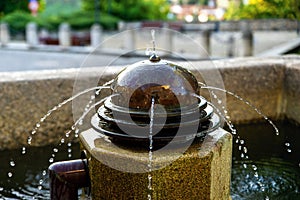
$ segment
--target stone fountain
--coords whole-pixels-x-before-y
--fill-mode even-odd
[[[232,141],[231,134],[220,128],[220,117],[215,113],[213,107],[202,97],[193,95],[199,93],[198,81],[188,70],[166,60],[162,60],[154,54],[149,59],[130,65],[119,73],[111,85],[112,95],[106,99],[103,105],[99,107],[97,112],[91,119],[92,128],[80,133],[80,140],[85,151],[88,163],[92,199],[145,199],[149,196],[153,199],[230,199],[230,178],[232,150]],[[152,120],[150,112],[151,106],[154,106]],[[153,136],[149,137],[149,128]]]

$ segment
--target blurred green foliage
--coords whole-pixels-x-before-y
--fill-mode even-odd
[[[18,10],[4,16],[1,21],[6,23],[9,24],[10,30],[12,34],[14,34],[20,32],[24,32],[25,30],[26,24],[32,21],[36,22],[36,18],[31,15],[30,13],[23,11]]]
[[[40,28],[45,28],[49,30],[57,30],[59,26],[62,22],[66,22],[71,25],[72,29],[76,30],[89,29],[95,22],[94,12],[82,10],[79,3],[79,0],[48,0],[45,9],[39,13],[37,17],[32,17],[27,7],[28,1],[24,0],[26,3],[26,8],[22,7],[14,11],[4,15],[1,19],[2,22],[8,23],[12,34],[25,31],[26,24],[30,22],[36,22]],[[106,13],[102,13],[98,20],[104,29],[116,29],[119,18],[113,16]]]
[[[225,19],[231,20],[248,19],[262,19],[275,18],[296,19],[300,20],[300,4],[299,0],[249,0],[249,4],[245,5],[241,4],[238,4],[233,1],[231,1],[230,5],[225,15]]]
[[[97,4],[98,2],[101,13],[109,13],[125,21],[146,20],[162,20],[167,19],[167,15],[169,11],[169,3],[165,0],[125,0],[127,1],[121,0],[109,0],[105,1],[101,0],[82,0],[82,7],[84,10],[94,12],[97,8]]]
[[[29,12],[28,7],[28,1],[12,0],[0,0],[0,17],[2,17],[6,14],[10,13],[16,10],[21,10]]]
[[[43,27],[49,30],[54,30],[58,29],[58,27],[62,22],[66,22],[70,24],[71,28],[75,30],[89,29],[95,22],[94,14],[95,13],[86,11],[79,10],[71,13],[65,13],[57,15],[53,15],[41,16],[37,21],[40,27]],[[104,29],[112,30],[117,28],[117,24],[119,20],[119,18],[106,14],[101,14],[101,17],[99,17],[99,22]]]
[[[129,0],[125,1],[119,0],[49,0],[39,0],[40,4],[40,9],[37,17],[32,17],[28,9],[28,0],[0,0],[0,12],[2,15],[0,13],[0,20],[9,24],[12,32],[24,32],[27,23],[32,21],[37,23],[41,27],[51,30],[57,30],[59,26],[62,22],[66,22],[70,24],[72,29],[89,29],[95,22],[99,22],[104,29],[116,29],[118,21],[122,20],[126,21],[143,20],[162,20],[167,18],[167,14],[169,11],[169,3],[165,0]],[[99,15],[96,15],[96,10],[99,11]]]
[[[5,16],[6,14],[11,13],[17,10],[27,12],[29,13],[30,11],[28,8],[28,6],[29,0],[0,0],[0,18]],[[39,11],[43,11],[45,8],[46,0],[38,0],[39,4]]]

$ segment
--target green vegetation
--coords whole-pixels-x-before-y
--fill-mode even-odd
[[[109,13],[121,19],[126,21],[143,20],[163,20],[167,18],[167,14],[169,11],[169,3],[165,0],[125,0],[127,1],[121,0],[109,0],[107,1],[101,1],[99,6],[101,13]],[[84,10],[94,12],[95,10],[95,0],[82,0],[82,6]]]
[[[9,24],[10,28],[12,34],[14,34],[18,32],[24,32],[25,30],[26,24],[32,21],[36,21],[36,20],[30,13],[23,11],[15,11],[11,13],[7,15],[6,15],[2,18],[2,22],[5,22]]]
[[[48,29],[51,30],[57,29],[59,25],[61,22],[65,22],[69,23],[72,28],[73,29],[77,30],[88,29],[95,23],[95,20],[94,13],[92,12],[78,10],[78,11],[66,14],[54,15],[47,16],[45,17],[41,16],[38,22],[39,25]],[[119,20],[119,18],[103,13],[99,18],[98,20],[101,25],[104,29],[109,29],[109,30],[117,28],[117,24]]]
[[[12,33],[23,32],[25,31],[26,24],[30,22],[35,22],[41,27],[45,28],[49,30],[57,30],[59,25],[63,22],[67,22],[71,25],[72,29],[89,29],[95,22],[94,11],[85,11],[81,9],[80,4],[80,0],[48,0],[45,9],[39,13],[37,17],[32,17],[27,7],[28,1],[25,0],[21,2],[27,2],[15,7],[15,11],[13,11],[13,6],[8,7],[11,12],[2,16],[1,21],[9,24]],[[119,18],[113,16],[106,13],[101,13],[98,20],[104,29],[116,29]],[[6,13],[1,7],[0,7],[0,13]],[[1,3],[6,0],[0,1]],[[41,2],[45,0],[40,0]]]
[[[300,5],[299,0],[249,0],[249,4],[245,5],[241,4],[237,4],[232,1],[230,6],[227,11],[225,15],[225,19],[233,20],[246,19],[260,19],[277,18],[296,19],[300,20]]]
[[[49,30],[57,30],[59,25],[63,22],[69,23],[73,29],[89,29],[95,22],[99,22],[104,29],[116,29],[119,20],[129,21],[138,20],[156,20],[165,19],[169,10],[169,4],[164,0],[129,0],[125,1],[117,0],[106,0],[108,1],[96,0],[39,0],[40,5],[40,9],[37,17],[31,16],[27,6],[28,6],[28,0],[0,0],[0,20],[9,24],[13,32],[17,32],[24,31],[27,23],[31,21],[36,22],[41,27],[43,27]],[[96,4],[97,9],[95,7],[95,2],[101,3],[98,5]],[[94,15],[97,10],[100,15]],[[94,18],[97,16],[98,19]]]
[[[16,10],[23,10],[29,12],[28,7],[27,9],[28,3],[28,1],[12,0],[1,0],[0,3],[0,18],[7,14],[12,12]]]

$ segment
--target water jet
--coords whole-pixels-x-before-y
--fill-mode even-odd
[[[199,87],[198,82],[194,75],[186,69],[176,64],[166,60],[162,60],[156,55],[152,55],[149,59],[135,63],[127,67],[119,73],[111,84],[112,96],[108,97],[98,109],[97,113],[91,118],[92,128],[80,133],[80,139],[83,147],[86,151],[89,162],[89,174],[91,181],[91,197],[97,199],[126,199],[130,198],[139,199],[166,199],[173,198],[180,199],[188,196],[190,198],[229,199],[230,189],[231,154],[232,150],[231,141],[231,134],[221,128],[221,117],[214,112],[214,108],[201,95],[197,98],[194,94],[199,94]]]
[[[299,92],[299,65],[296,58],[279,57],[281,58],[265,59],[250,58],[244,59],[238,59],[222,61],[218,61],[222,67],[220,69],[226,88],[231,91],[244,97],[258,107],[272,119],[278,119],[278,117],[286,116],[289,118],[299,121],[299,115],[297,114],[299,111],[299,101],[297,101]],[[145,143],[147,145],[135,145],[134,147],[126,142],[117,141],[105,135],[99,139],[99,133],[93,129],[88,129],[91,131],[95,131],[94,134],[90,134],[86,133],[86,138],[90,144],[90,152],[87,156],[92,159],[92,154],[96,155],[99,145],[107,144],[107,147],[119,147],[129,157],[135,161],[139,158],[143,164],[145,173],[134,173],[138,175],[144,175],[141,179],[134,177],[128,178],[133,182],[136,180],[142,180],[142,184],[144,187],[144,194],[147,198],[148,192],[148,177],[149,168],[148,166],[149,158],[147,146],[149,140],[145,139],[141,144]],[[29,96],[33,87],[36,94],[40,87],[41,92],[42,90],[41,97],[45,91],[43,83],[47,83],[45,87],[48,89],[57,82],[59,83],[60,79],[56,78],[52,80],[48,78],[42,81],[33,81],[26,75],[25,85],[22,79],[19,83],[9,83],[3,84],[9,91],[13,86],[17,85],[16,89],[14,89],[14,92],[24,88],[31,88],[31,90],[25,90],[19,98],[12,98],[17,101],[12,102],[14,106],[21,105],[23,104],[15,103]],[[228,108],[226,108],[230,114],[231,120],[235,123],[242,121],[250,122],[257,119],[257,114],[248,112],[249,108],[247,110],[229,99],[228,102]],[[129,177],[127,173],[117,173],[117,171],[105,164],[97,163],[97,159],[94,159],[94,170],[101,169],[103,173],[106,169],[116,175],[114,180],[119,180],[118,178],[122,175]],[[47,100],[56,98],[50,95],[68,95],[65,90],[63,94],[58,91],[47,93]],[[143,126],[148,126],[150,130],[149,119],[150,111],[147,116],[146,113],[147,109],[144,109],[144,116],[145,120]],[[165,109],[155,104],[156,113],[160,113],[163,114]],[[213,132],[207,133],[205,137],[201,138],[197,141],[201,143],[201,139],[208,140],[213,134]],[[91,77],[95,74],[96,69],[87,69],[87,70]],[[70,127],[69,124],[60,124],[56,126],[65,128]],[[61,79],[64,80],[67,76],[69,81],[74,77],[69,74]],[[156,167],[157,160],[155,160],[155,154],[154,156],[154,162],[152,163],[152,167]],[[156,172],[160,170],[154,170],[151,174],[153,179]],[[200,66],[205,65],[205,62],[200,62],[196,64]],[[152,151],[160,150],[164,145],[162,143],[162,147],[158,147]],[[114,155],[120,160],[123,158],[115,153]],[[26,114],[21,108],[20,111],[20,115]],[[118,106],[122,108],[119,104],[115,103],[113,104],[116,108]],[[10,111],[13,109],[6,109],[2,114]],[[69,87],[70,89],[73,84],[72,80],[64,83],[72,82]],[[19,115],[15,115],[15,118],[11,120],[19,119]],[[7,123],[2,130],[7,131]],[[128,155],[134,151],[136,156]],[[109,106],[109,101],[107,101],[105,109]],[[293,155],[295,147],[291,146]],[[16,161],[16,166],[19,166],[20,162]],[[194,177],[184,176],[192,180]],[[153,187],[155,192],[155,182],[153,182]],[[128,180],[124,178],[124,182],[128,183]],[[10,106],[9,101],[7,101],[6,105]],[[162,179],[166,180],[167,178],[162,176]],[[66,112],[69,116],[70,111],[66,111]],[[41,74],[45,74],[48,72],[41,72]],[[37,111],[39,118],[41,114]],[[55,137],[57,142],[57,131]],[[99,165],[105,168],[98,168]],[[113,120],[111,124],[116,124]],[[17,142],[19,138],[15,136]],[[98,174],[95,170],[93,174]],[[111,189],[110,193],[115,193]],[[136,136],[132,133],[131,137]],[[28,78],[32,81],[26,81]],[[177,144],[179,145],[183,142],[179,142]],[[16,176],[13,172],[13,178]],[[173,181],[170,177],[168,180]],[[274,134],[273,137],[278,138]],[[284,145],[283,141],[283,149],[285,149]],[[8,174],[4,174],[6,178]],[[172,108],[167,109],[172,111]],[[180,158],[174,161],[179,161]],[[98,113],[96,117],[99,118]],[[14,130],[12,126],[10,129]],[[38,139],[32,141],[36,142]],[[10,169],[4,171],[8,172]],[[123,114],[121,112],[117,114]],[[155,136],[155,130],[153,130]],[[130,187],[127,188],[129,191]],[[133,116],[134,121],[136,121]],[[22,127],[21,125],[17,127]],[[100,178],[99,181],[94,182],[100,182]]]

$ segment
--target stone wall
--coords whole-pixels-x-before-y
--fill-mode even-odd
[[[205,30],[209,29],[210,30],[233,31],[237,31],[241,29],[241,24],[245,23],[248,24],[251,30],[260,31],[269,31],[280,30],[284,31],[299,30],[299,21],[295,20],[285,19],[261,19],[259,20],[250,20],[228,21],[211,21],[203,23],[178,23],[177,21],[175,28],[172,22],[168,24],[163,22],[155,22],[157,23],[152,22],[150,26],[159,27],[168,27],[176,29],[174,30],[192,31],[201,30]],[[122,22],[122,25],[119,26],[121,30],[128,29],[144,27],[148,27],[149,22],[136,22],[126,23]]]
[[[0,150],[5,149],[19,148],[27,144],[27,139],[35,125],[48,111],[64,100],[73,95],[73,89],[78,71],[73,69],[25,72],[0,73]],[[286,57],[264,58],[245,58],[215,61],[214,64],[220,71],[226,90],[233,92],[248,101],[272,119],[278,119],[283,117],[287,117],[300,123],[300,56],[284,56]],[[44,122],[33,137],[32,145],[39,146],[52,143],[57,144],[58,138],[61,138],[74,122],[73,118],[74,108],[78,111],[85,109],[79,101],[75,105],[69,104],[59,109]],[[241,123],[259,120],[264,120],[248,105],[227,95],[226,106],[232,121],[235,123]],[[80,72],[82,80],[82,88],[90,83],[94,82],[102,74],[101,78],[98,82],[102,84],[113,77],[122,67],[110,68],[109,72],[106,68],[99,67],[95,68],[82,69]],[[197,70],[206,70],[209,75],[210,69],[204,60],[201,62],[192,62],[197,68]],[[91,92],[83,98],[84,106],[88,100]],[[88,116],[84,124],[89,124]],[[210,96],[206,95],[209,101]],[[197,76],[201,81],[201,76]],[[80,88],[76,85],[76,89]]]

